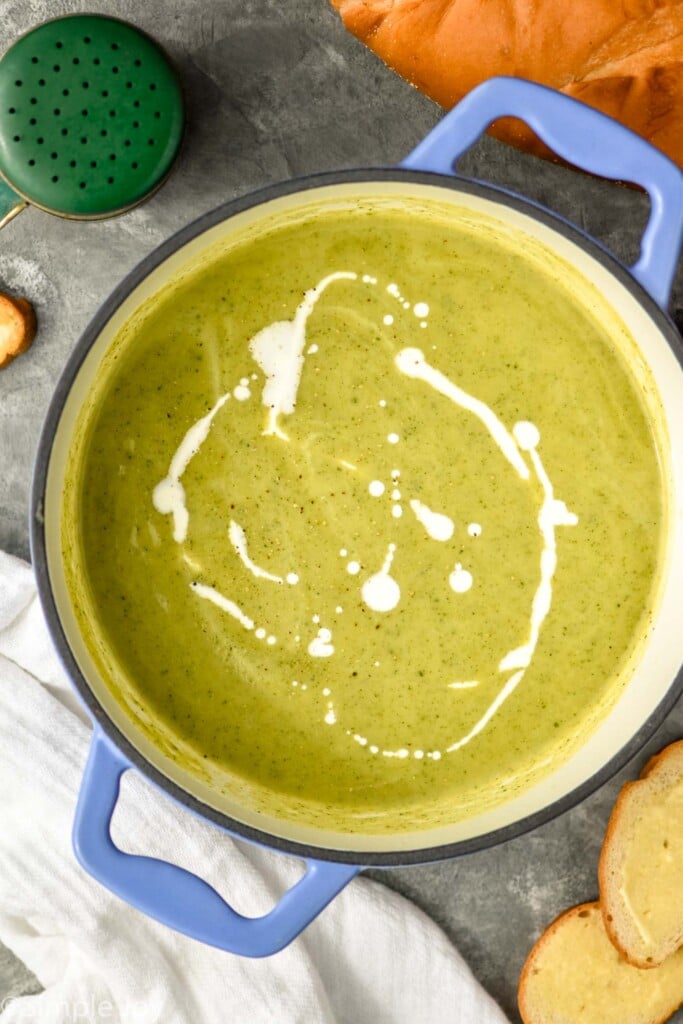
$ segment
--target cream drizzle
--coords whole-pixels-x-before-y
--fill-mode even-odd
[[[167,476],[154,487],[152,499],[155,509],[162,515],[170,514],[173,518],[173,536],[176,543],[181,543],[186,539],[189,522],[189,514],[186,504],[186,494],[181,479],[193,457],[197,454],[208,435],[214,418],[230,397],[230,391],[219,398],[209,413],[197,421],[188,430],[172,458]]]
[[[426,505],[417,499],[411,499],[409,504],[416,517],[431,538],[443,542],[448,541],[454,533],[455,525],[452,519],[444,514],[434,512]]]
[[[290,415],[294,412],[305,359],[304,350],[306,343],[306,324],[319,298],[331,283],[341,280],[356,280],[358,275],[352,272],[335,272],[325,277],[313,288],[305,292],[304,297],[291,320],[274,322],[255,334],[248,343],[250,353],[265,375],[266,379],[262,394],[262,404],[268,408],[268,422],[263,434],[276,436],[285,441],[290,440],[277,423],[280,415]]]
[[[480,400],[473,397],[453,383],[439,371],[426,362],[423,352],[416,348],[405,348],[395,356],[395,363],[400,372],[409,377],[421,380],[462,408],[472,413],[483,423],[502,452],[521,478],[525,480],[529,479],[529,470],[520,453],[514,439],[490,407]]]
[[[489,406],[465,392],[427,362],[420,348],[405,348],[394,357],[397,369],[407,377],[421,380],[481,421],[509,463],[524,481],[531,476],[522,452],[527,453],[535,475],[545,496],[537,520],[543,540],[540,582],[533,600],[528,643],[509,652],[499,663],[499,671],[516,670],[471,730],[444,751],[449,754],[461,748],[480,733],[518,685],[532,659],[552,598],[552,581],[557,563],[555,527],[576,525],[579,519],[554,497],[553,488],[538,453],[540,435],[533,423],[518,422],[510,433]],[[336,280],[357,280],[357,273],[337,272],[329,275],[305,293],[291,320],[273,323],[256,333],[249,343],[249,351],[266,376],[261,402],[269,409],[265,434],[289,440],[278,424],[279,416],[294,413],[304,362],[307,321],[323,291]],[[215,416],[231,396],[229,391],[186,432],[170,463],[168,474],[153,490],[153,505],[159,513],[173,517],[173,538],[180,544],[187,538],[189,514],[181,478],[206,439]],[[400,586],[389,573],[397,546],[391,543],[382,570],[367,579],[361,589],[362,599],[373,611],[392,611],[400,601]],[[197,595],[210,601],[271,647],[278,641],[262,627],[256,629],[253,621],[237,604],[212,587],[194,581],[190,586]],[[431,538],[446,541],[454,534],[454,521],[413,498],[409,505]],[[244,530],[231,519],[229,537],[243,564],[257,577],[282,585],[284,579],[260,568],[249,558]],[[347,733],[372,753],[388,757],[440,760],[441,750],[382,749],[362,735]],[[334,653],[331,630],[321,626],[307,648],[311,657],[328,657]],[[458,563],[448,579],[452,588],[462,594],[472,585],[472,575]],[[242,378],[232,392],[233,398],[245,402],[251,395],[249,378]],[[427,326],[428,304],[419,302],[413,308],[422,328]],[[406,309],[412,308],[395,283],[385,289]],[[453,690],[472,689],[479,685],[475,680],[446,684]],[[378,498],[385,488],[380,481],[373,481],[368,491]],[[338,720],[331,700],[324,721],[332,725]],[[477,537],[483,532],[479,523],[469,523],[468,536]],[[396,486],[400,471],[394,469],[392,500],[401,500]],[[346,570],[353,575],[360,573],[360,562],[350,561]],[[395,431],[386,436],[389,444],[397,444],[401,438]],[[298,582],[298,574],[290,572],[285,579],[291,585]],[[363,283],[377,284],[377,279],[363,274]],[[395,504],[391,512],[396,518],[403,510]],[[319,351],[315,342],[307,350],[308,355]],[[383,320],[388,327],[394,318],[387,314]],[[342,462],[345,468],[356,470],[356,466]]]
[[[238,621],[246,631],[253,631],[255,626],[254,622],[237,604],[214,588],[197,582],[193,582],[189,585],[191,590],[199,596],[209,601]],[[255,631],[255,636],[260,640],[265,640],[270,647],[276,643],[276,638],[272,635],[267,635],[266,630],[261,627]]]
[[[509,652],[499,663],[500,672],[528,667],[535,651],[543,623],[550,610],[552,598],[552,581],[557,564],[555,526],[572,526],[578,524],[578,517],[569,511],[565,503],[555,499],[552,484],[545,470],[537,450],[541,435],[534,424],[522,421],[514,425],[513,432],[520,447],[529,454],[536,475],[543,489],[544,500],[538,515],[538,523],[544,544],[540,561],[541,580],[533,598],[529,638],[527,643]]]
[[[253,562],[248,553],[246,535],[242,527],[236,521],[230,520],[229,539],[236,553],[244,565],[255,577],[273,582],[281,585],[285,583],[284,579],[261,568]],[[289,573],[286,577],[286,581],[291,585],[298,583],[300,577],[295,573]]]

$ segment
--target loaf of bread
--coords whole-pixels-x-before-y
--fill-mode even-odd
[[[683,945],[683,740],[670,745],[647,763],[640,780],[624,786],[613,809],[602,850],[599,867],[600,897],[606,928],[613,942],[630,962],[642,968],[648,968],[661,963]]]
[[[475,86],[495,74],[523,77],[554,88],[599,109],[633,129],[683,167],[683,0],[457,0],[331,0],[347,27],[398,73],[445,108],[450,108]],[[548,157],[548,151],[521,122],[509,118],[496,123],[492,133],[503,140]]]
[[[533,948],[524,966],[519,987],[519,1008],[524,1024],[662,1024],[683,1002],[683,950],[652,970],[641,970],[629,964],[612,945],[606,933],[599,903],[586,903],[568,910],[547,929]]]
[[[15,298],[0,292],[0,368],[4,367],[29,347],[33,340],[36,330],[36,319],[34,310],[30,302],[24,298]]]

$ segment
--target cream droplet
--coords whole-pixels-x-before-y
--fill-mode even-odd
[[[387,437],[387,441],[392,444],[397,444],[400,439],[399,434],[392,432]]]
[[[352,561],[347,564],[347,572],[351,575],[357,575],[360,571],[361,565],[356,561]]]
[[[299,581],[299,577],[295,572],[291,572],[287,574],[286,579],[287,583],[291,585],[296,585]]]
[[[520,421],[513,426],[513,434],[521,449],[525,451],[530,451],[538,446],[540,442],[540,433],[537,427],[532,423],[528,421]]]
[[[371,496],[375,497],[379,497],[385,492],[385,487],[383,483],[379,480],[374,480],[370,482],[368,489]]]
[[[482,532],[482,528],[480,524],[472,522],[468,526],[468,533],[470,537],[475,538],[480,536]]]
[[[311,657],[330,657],[334,652],[334,647],[331,642],[332,638],[332,633],[329,629],[321,627],[318,631],[317,636],[308,644],[308,652]]]
[[[383,318],[383,323],[387,326],[391,326],[394,322],[394,317],[390,314],[386,314]]]
[[[390,575],[383,573],[378,573],[366,580],[362,588],[362,597],[367,606],[378,612],[387,612],[393,610],[398,604],[400,600],[400,588],[397,582]]]
[[[423,302],[419,302],[415,304],[413,311],[415,315],[418,319],[423,319],[428,316],[430,309],[429,305]]]
[[[449,577],[449,584],[452,590],[457,593],[466,593],[472,586],[473,582],[473,578],[470,572],[462,567],[461,563],[457,563],[454,570]]]

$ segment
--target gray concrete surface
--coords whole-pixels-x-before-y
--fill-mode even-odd
[[[19,216],[0,235],[0,286],[29,296],[36,305],[41,329],[32,351],[0,374],[0,547],[28,558],[26,518],[32,459],[40,425],[58,374],[80,332],[112,287],[138,260],[184,223],[227,199],[269,182],[328,168],[396,163],[437,121],[441,111],[389,71],[345,31],[324,0],[147,0],[91,0],[86,4],[56,0],[2,0],[4,39],[8,41],[43,19],[83,9],[126,16],[159,38],[175,59],[187,89],[190,127],[180,163],[166,185],[147,205],[119,219],[97,223],[63,222],[32,209]],[[683,733],[683,706],[678,707],[648,746],[619,776],[573,811],[523,837],[493,849],[439,865],[374,873],[383,881],[411,897],[439,922],[513,1021],[518,1021],[515,992],[519,970],[536,935],[567,905],[596,896],[596,863],[606,820],[620,784],[637,773],[648,754]],[[648,208],[643,195],[525,157],[486,139],[467,156],[462,166],[467,173],[511,186],[550,205],[600,237],[623,259],[633,259]],[[37,983],[7,951],[0,955],[0,998],[36,990]],[[675,314],[683,313],[683,284],[679,274],[673,305]]]

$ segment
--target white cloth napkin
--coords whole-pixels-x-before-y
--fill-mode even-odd
[[[288,949],[267,959],[254,961],[211,949],[161,926],[113,896],[80,869],[71,850],[70,835],[77,792],[88,748],[90,727],[67,682],[47,634],[30,566],[0,551],[0,894],[0,938],[36,975],[46,991],[2,1004],[1,1024],[177,1024],[422,1024],[505,1024],[505,1016],[484,991],[439,928],[408,901],[379,884],[357,878]],[[114,838],[124,849],[172,859],[203,876],[243,913],[265,913],[299,872],[296,860],[234,840],[165,797],[135,772],[126,775],[114,823]]]

